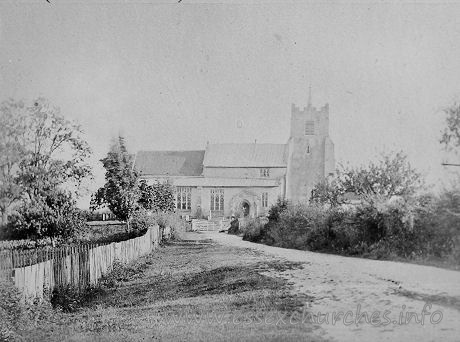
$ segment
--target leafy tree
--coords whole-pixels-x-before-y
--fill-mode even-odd
[[[395,154],[382,154],[382,158],[376,162],[371,162],[368,166],[364,167],[349,168],[345,167],[338,171],[338,180],[339,186],[343,192],[352,192],[362,197],[380,196],[386,198],[390,198],[393,196],[399,196],[406,197],[414,194],[423,187],[423,180],[420,173],[413,169],[407,159],[407,157],[402,151]]]
[[[147,210],[151,210],[155,207],[154,200],[155,196],[154,194],[153,187],[152,186],[147,184],[146,180],[141,180],[139,183],[139,197],[138,202],[140,206]]]
[[[139,183],[139,188],[140,194],[139,201],[139,205],[148,210],[158,211],[165,212],[170,212],[174,211],[174,190],[170,183],[163,183],[157,182],[149,186],[145,180],[141,180]]]
[[[457,182],[453,182],[452,186],[443,190],[440,194],[438,204],[438,210],[443,212],[452,218],[457,220],[455,224],[451,224],[452,227],[457,230],[458,235],[460,232],[460,190],[460,180],[457,180]]]
[[[343,196],[347,193],[354,193],[362,199],[372,201],[378,198],[382,200],[387,200],[394,196],[410,197],[423,188],[424,183],[420,173],[419,173],[411,167],[406,155],[402,152],[383,154],[381,159],[366,166],[356,167],[341,167],[336,171],[337,177],[333,180],[326,179],[316,184],[312,191],[310,203],[327,204],[335,206],[348,202]]]
[[[11,99],[3,102],[0,106],[0,209],[2,216],[2,225],[6,225],[8,211],[12,204],[21,199],[22,192],[17,180],[17,175],[18,165],[25,156],[25,145],[22,138],[25,133],[25,107],[22,101],[17,102]]]
[[[126,221],[129,229],[130,227],[130,220],[133,214],[138,207],[139,191],[137,183],[138,177],[136,172],[133,167],[133,157],[128,153],[124,138],[120,135],[117,141],[113,142],[110,150],[105,158],[101,160],[106,171],[105,176],[106,184],[94,194],[91,201],[91,207],[93,210],[105,204],[106,204],[119,220]]]
[[[450,107],[445,109],[444,112],[446,116],[446,127],[442,133],[442,136],[440,142],[449,150],[455,150],[460,148],[460,104],[456,103]]]
[[[45,98],[38,98],[29,107],[22,101],[8,100],[3,102],[0,107],[0,207],[4,223],[8,209],[20,199],[32,206],[55,194],[57,189],[70,182],[79,185],[82,179],[91,175],[91,167],[85,162],[91,152],[89,146],[82,137],[82,132],[79,126],[65,119],[60,113],[59,108],[52,106]]]
[[[24,140],[26,149],[26,155],[19,164],[19,182],[31,201],[46,195],[48,191],[52,191],[64,183],[73,183],[78,186],[83,179],[91,175],[91,167],[85,162],[91,153],[89,146],[82,136],[83,133],[80,126],[65,119],[60,113],[60,109],[52,106],[45,98],[38,98],[28,110]]]
[[[440,142],[444,145],[447,150],[452,151],[456,153],[460,152],[460,103],[456,103],[450,107],[445,109],[444,112],[446,115],[446,127],[443,132]],[[452,181],[452,185],[450,189],[444,189],[440,198],[440,203],[443,203],[444,209],[453,216],[460,219],[460,177],[458,177]],[[453,166],[459,166],[454,164],[453,164]]]

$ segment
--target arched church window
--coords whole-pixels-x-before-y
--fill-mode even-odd
[[[210,194],[210,207],[211,211],[223,211],[224,209],[224,193],[223,189],[211,189]]]
[[[191,208],[191,188],[189,187],[179,187],[177,188],[176,201],[176,208],[182,210],[190,210]]]

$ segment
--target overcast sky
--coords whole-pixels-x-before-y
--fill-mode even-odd
[[[430,183],[438,184],[445,173],[440,165],[444,157],[438,141],[443,124],[442,109],[460,98],[460,4],[343,3],[269,2],[259,1],[252,5],[210,2],[198,4],[187,1],[143,1],[127,4],[123,1],[88,1],[84,3],[49,0],[14,1],[0,3],[0,99],[46,97],[62,109],[63,114],[81,123],[93,148],[96,179],[93,188],[103,184],[103,172],[97,161],[107,152],[111,138],[121,132],[126,138],[131,151],[146,150],[204,149],[206,142],[250,142],[285,143],[289,136],[290,104],[306,105],[311,83],[313,104],[318,107],[330,103],[331,138],[335,141],[337,162],[365,163],[384,150],[405,150],[414,166],[425,173]],[[236,127],[239,119],[244,123],[242,128]]]

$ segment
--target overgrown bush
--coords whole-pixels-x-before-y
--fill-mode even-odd
[[[170,227],[171,233],[173,239],[180,239],[183,233],[184,233],[190,229],[188,222],[181,218],[178,214],[170,212],[158,212],[153,214],[154,219],[155,217],[156,223],[160,226],[161,230],[167,227]]]
[[[326,220],[327,218],[326,211],[316,206],[309,206],[300,204],[289,208],[280,213],[279,218],[273,225],[270,225],[266,233],[268,237],[273,240],[275,246],[290,248],[319,250],[325,248],[329,239],[329,230],[326,226]]]
[[[269,223],[263,225],[256,221],[250,223],[243,239],[255,242],[262,242],[281,247],[322,251],[381,259],[417,259],[438,258],[444,260],[450,259],[459,264],[460,248],[458,244],[460,239],[460,216],[456,211],[460,206],[460,192],[444,192],[439,197],[431,196],[424,196],[407,198],[397,197],[388,200],[381,196],[377,196],[354,207],[309,205],[303,204],[292,206],[279,202],[270,209]]]
[[[268,214],[268,222],[260,222],[256,224],[249,230],[247,234],[244,234],[243,238],[253,242],[260,242],[265,243],[272,246],[275,242],[275,237],[267,233],[273,230],[276,236],[276,233],[274,227],[280,219],[280,215],[287,210],[290,204],[286,199],[278,198],[276,203],[270,207]]]
[[[151,213],[144,209],[138,209],[133,215],[131,219],[131,230],[141,233],[145,232],[147,229],[155,225],[156,221],[155,216]]]
[[[47,237],[53,239],[60,237],[65,239],[73,236],[75,232],[85,227],[86,223],[85,215],[76,207],[76,203],[69,194],[62,191],[56,191],[50,193],[45,197],[23,205],[10,217],[8,228],[13,239],[31,239],[35,240]]]
[[[424,203],[417,209],[414,222],[414,233],[421,248],[417,254],[423,256],[433,256],[439,258],[444,258],[447,256],[460,255],[460,213],[458,213],[460,206],[460,191],[450,190],[448,191],[443,191],[439,197],[430,196],[424,199]],[[460,258],[455,258],[458,264],[460,264]]]
[[[254,242],[259,242],[263,233],[261,232],[263,231],[265,226],[268,222],[268,218],[254,218],[256,219],[251,219],[246,226],[243,232],[243,240]]]

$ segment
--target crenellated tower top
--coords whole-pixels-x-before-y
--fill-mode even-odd
[[[310,135],[321,136],[329,136],[329,104],[326,104],[322,107],[318,109],[310,103],[305,107],[301,108],[292,103],[291,108],[291,125],[290,138],[294,137],[298,138]]]

